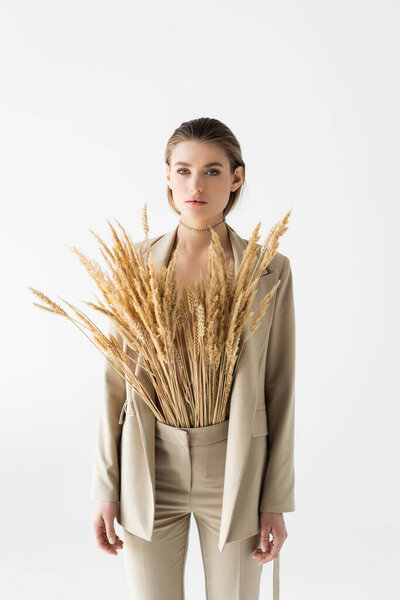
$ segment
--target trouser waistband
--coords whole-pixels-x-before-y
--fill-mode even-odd
[[[177,445],[186,446],[203,445],[213,443],[227,439],[228,434],[229,418],[225,420],[226,421],[203,427],[181,428],[169,425],[156,420],[155,427],[155,436],[166,441],[168,441]]]

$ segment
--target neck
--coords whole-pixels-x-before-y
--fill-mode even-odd
[[[211,239],[211,231],[194,231],[186,227],[180,222],[177,229],[177,233],[175,243],[175,247],[178,242],[185,253],[192,253],[197,255],[203,252],[207,252]],[[200,223],[196,222],[187,222],[187,220],[181,217],[181,221],[187,225],[195,229],[206,229],[208,225],[212,227],[215,233],[219,236],[222,247],[225,248],[229,246],[229,236],[226,224],[225,222],[219,222],[224,218],[221,216],[210,221],[209,223],[205,222]]]

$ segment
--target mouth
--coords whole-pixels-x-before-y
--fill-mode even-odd
[[[188,200],[190,201],[185,201],[188,203],[193,205],[197,205],[206,204],[206,202],[199,200]]]

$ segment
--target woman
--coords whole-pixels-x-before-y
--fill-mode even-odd
[[[292,275],[289,259],[278,251],[260,277],[258,303],[280,278],[280,284],[259,328],[245,344],[235,376],[227,420],[214,425],[194,428],[176,428],[157,421],[146,404],[106,362],[105,395],[100,409],[92,496],[97,502],[93,525],[98,547],[113,555],[121,548],[132,598],[139,600],[178,600],[184,598],[184,572],[191,515],[195,518],[200,537],[208,600],[256,600],[259,596],[262,565],[274,559],[274,599],[278,598],[278,557],[287,536],[283,513],[294,511],[294,388],[295,342]],[[169,233],[150,239],[152,257],[158,267],[171,261],[179,240],[181,249],[176,268],[178,287],[191,285],[202,276],[203,282],[207,282],[208,248],[211,238],[210,225],[218,235],[227,260],[234,260],[236,273],[246,242],[224,220],[236,203],[245,179],[245,168],[239,143],[229,128],[216,119],[200,118],[182,124],[169,139],[165,153],[169,204],[180,217],[178,226]],[[151,392],[145,371],[138,366],[136,372]],[[122,528],[122,540],[114,531],[115,517]],[[121,336],[111,324],[111,331],[123,343]]]

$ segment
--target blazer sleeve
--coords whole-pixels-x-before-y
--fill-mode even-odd
[[[265,512],[291,512],[295,510],[294,487],[295,483],[294,462],[295,388],[295,318],[292,273],[289,259],[285,255],[280,277],[281,282],[278,288],[273,319],[271,327],[266,358],[265,379],[265,399],[267,411],[268,427],[268,456],[267,467],[261,497],[259,510]]]
[[[119,419],[126,397],[126,382],[105,358],[105,363],[103,385],[103,395],[98,412],[97,427],[97,439],[95,453],[94,469],[91,488],[91,498],[96,500],[113,501],[119,501],[120,465],[120,443],[123,424],[119,424]],[[122,345],[123,339],[110,318],[109,325],[109,331]]]

